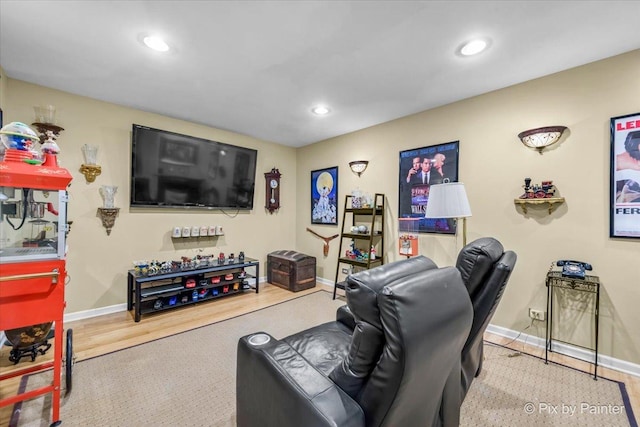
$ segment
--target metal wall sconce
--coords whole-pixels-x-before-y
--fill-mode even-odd
[[[56,108],[52,105],[48,105],[46,106],[34,106],[36,121],[32,125],[37,128],[42,143],[48,139],[47,135],[47,131],[52,131],[56,138],[59,137],[60,132],[65,129],[56,125]]]
[[[101,174],[101,167],[97,163],[97,157],[98,147],[85,144],[82,148],[85,163],[81,165],[80,171],[85,177],[88,183],[94,182],[97,176]]]
[[[117,192],[118,186],[108,186],[104,185],[98,190],[103,200],[103,207],[98,209],[98,215],[102,221],[102,225],[107,229],[107,235],[110,235],[112,229],[115,223],[115,221],[120,209],[115,207],[115,195]]]
[[[366,169],[368,165],[368,161],[366,160],[357,160],[359,161],[355,161],[349,162],[350,169],[351,169],[353,173],[357,174],[360,178],[361,175]]]
[[[544,148],[545,148],[557,142],[568,127],[562,126],[551,126],[547,127],[543,127],[524,131],[517,135],[525,146],[536,149],[541,155]]]
[[[97,213],[98,217],[100,217],[102,224],[106,229],[108,235],[110,235],[112,229],[115,223],[115,220],[118,215],[120,208],[98,208]]]

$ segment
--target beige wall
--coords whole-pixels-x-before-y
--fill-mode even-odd
[[[370,193],[383,192],[388,196],[385,259],[397,261],[398,151],[460,140],[460,180],[466,184],[473,215],[468,221],[468,240],[491,235],[518,254],[518,262],[492,324],[519,331],[529,325],[528,307],[545,309],[546,293],[544,278],[553,260],[570,258],[591,262],[602,283],[600,337],[601,353],[640,364],[640,289],[639,276],[640,240],[609,238],[609,121],[611,117],[640,112],[640,50],[626,54],[424,112],[299,149],[297,153],[298,180],[297,249],[318,257],[318,275],[333,281],[338,253],[338,240],[332,240],[327,258],[322,256],[322,241],[303,230],[308,226],[326,237],[339,232],[339,227],[310,225],[309,170],[338,165],[339,169],[339,201],[355,187]],[[524,177],[531,177],[534,183],[552,179],[566,202],[550,215],[540,208],[525,215],[512,203],[522,192]],[[558,144],[541,155],[522,145],[516,135],[523,130],[555,124],[568,126],[570,130]],[[419,240],[420,253],[432,258],[440,265],[452,265],[462,243],[449,235],[422,235]],[[560,324],[573,342],[589,345],[593,322],[583,312],[568,306]],[[366,158],[371,163],[360,179],[349,170],[348,161]],[[525,332],[544,337],[544,325],[535,325]]]
[[[468,220],[469,239],[493,235],[518,254],[518,263],[492,324],[519,331],[529,325],[528,308],[545,308],[544,276],[553,260],[571,258],[590,262],[603,284],[601,303],[601,353],[640,364],[639,263],[639,240],[609,238],[609,117],[640,112],[640,50],[630,53],[431,110],[296,150],[237,134],[76,96],[3,77],[0,95],[6,121],[32,121],[34,104],[56,104],[59,122],[66,129],[58,140],[62,150],[59,162],[75,176],[70,189],[70,218],[74,221],[69,238],[68,269],[72,279],[67,289],[67,314],[126,302],[126,273],[134,259],[168,259],[195,254],[198,248],[214,252],[244,252],[261,260],[264,268],[267,253],[279,249],[295,249],[317,257],[319,277],[333,283],[339,240],[332,240],[328,257],[322,256],[323,241],[304,230],[308,227],[327,237],[339,232],[339,227],[310,225],[310,170],[339,165],[339,200],[356,187],[369,193],[380,192],[387,194],[386,261],[397,260],[398,151],[456,140],[460,141],[460,180],[466,184],[474,216]],[[235,216],[218,212],[152,211],[132,212],[128,209],[131,123],[140,124],[258,149],[257,185],[253,211]],[[524,216],[512,203],[522,192],[523,178],[529,176],[535,183],[551,178],[567,201],[549,216],[541,209]],[[560,143],[542,155],[521,145],[516,135],[523,130],[553,124],[567,125],[570,130]],[[440,265],[452,265],[462,241],[451,236],[425,235],[420,237],[420,253],[434,259]],[[213,222],[225,226],[225,238],[188,244],[170,239],[170,227],[179,224],[209,224]],[[116,203],[122,210],[110,237],[95,214],[100,205],[99,185],[119,185]],[[262,174],[275,166],[282,172],[282,208],[274,216],[264,212]],[[103,173],[90,185],[78,171],[82,161],[80,147],[85,143],[98,145]],[[563,321],[573,340],[589,344],[589,332],[593,326],[588,316],[569,307]],[[357,159],[369,159],[369,169],[359,178],[350,172],[347,162]],[[544,337],[544,326],[534,326],[525,332]]]
[[[292,226],[296,218],[295,196],[296,158],[295,149],[258,140],[250,137],[81,97],[9,78],[4,108],[5,124],[11,121],[34,122],[34,105],[51,104],[56,106],[59,125],[65,128],[58,140],[61,150],[58,162],[74,176],[70,187],[69,219],[73,221],[68,241],[67,267],[71,280],[67,287],[67,314],[126,302],[126,271],[131,269],[133,260],[147,259],[174,260],[183,255],[195,257],[198,249],[203,249],[203,254],[244,251],[247,256],[257,258],[264,263],[268,252],[279,249],[294,247],[296,230]],[[141,210],[131,211],[129,207],[130,153],[130,136],[133,123],[251,148],[259,150],[253,211],[231,211]],[[96,214],[97,208],[103,205],[98,190],[102,184],[119,186],[115,204],[122,210],[109,237]],[[271,215],[264,209],[265,194],[263,173],[275,166],[282,172],[283,205],[278,213]],[[184,240],[171,238],[170,229],[175,225],[223,225],[226,236]],[[80,146],[86,143],[99,146],[98,162],[102,167],[102,174],[89,185],[79,170],[83,160]]]

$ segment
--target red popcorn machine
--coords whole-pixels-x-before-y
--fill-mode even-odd
[[[5,145],[4,157],[0,164],[0,327],[12,347],[10,360],[14,362],[14,367],[0,371],[0,381],[42,371],[53,369],[53,378],[50,384],[12,396],[0,396],[0,408],[53,392],[52,407],[52,426],[60,424],[61,377],[64,363],[66,378],[66,394],[71,390],[72,330],[66,331],[66,357],[63,364],[63,317],[65,305],[66,260],[67,206],[68,195],[66,190],[72,178],[67,170],[58,166],[55,154],[45,152],[42,160],[36,159],[32,152],[9,147]],[[49,332],[53,327],[53,361],[49,356],[44,363],[35,363],[36,355],[43,354],[52,346],[48,344]]]

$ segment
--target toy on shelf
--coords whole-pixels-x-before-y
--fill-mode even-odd
[[[520,196],[520,199],[548,198],[554,198],[557,190],[550,180],[544,181],[540,184],[535,184],[531,185],[531,178],[525,178],[524,181],[525,181],[524,188],[525,192]]]
[[[565,202],[565,199],[557,194],[556,188],[551,180],[544,181],[540,184],[531,184],[531,178],[525,178],[524,188],[525,192],[520,196],[514,200],[515,206],[520,206],[524,214],[528,214],[528,207],[541,205],[546,207],[550,215],[554,208]]]

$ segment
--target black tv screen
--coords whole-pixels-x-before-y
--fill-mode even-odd
[[[131,193],[130,206],[135,207],[170,207],[216,209],[252,209],[254,193],[257,154],[256,150],[156,129],[134,124],[132,134],[132,156]]]

